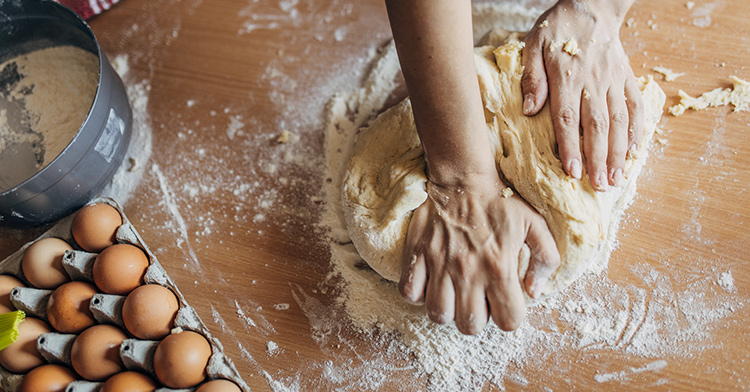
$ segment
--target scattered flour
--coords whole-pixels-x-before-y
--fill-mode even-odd
[[[720,287],[727,292],[732,293],[736,291],[736,288],[734,284],[734,280],[731,271],[727,271],[720,274],[718,281]]]
[[[667,362],[663,360],[659,360],[648,364],[643,367],[639,368],[631,368],[627,370],[615,373],[599,374],[595,375],[595,380],[600,383],[615,381],[620,381],[627,380],[629,376],[634,375],[640,373],[651,371],[657,371],[667,367]]]
[[[129,57],[126,53],[114,57],[111,62],[115,70],[120,76],[126,87],[127,94],[130,102],[133,118],[130,144],[126,152],[123,163],[117,171],[110,182],[102,192],[102,196],[111,197],[123,205],[129,200],[142,178],[152,153],[152,129],[150,116],[148,110],[149,99],[151,88],[149,81],[145,80],[135,82],[129,74]]]

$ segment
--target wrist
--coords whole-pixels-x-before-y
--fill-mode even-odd
[[[460,164],[456,162],[442,162],[438,164],[427,164],[427,175],[429,182],[438,186],[462,189],[472,189],[484,187],[488,185],[502,185],[494,161],[475,165],[468,165],[465,161]]]

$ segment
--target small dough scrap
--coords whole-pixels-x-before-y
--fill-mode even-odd
[[[746,111],[750,111],[750,83],[744,80],[734,76],[729,76],[733,83],[733,88],[717,88],[711,91],[707,92],[696,98],[689,95],[680,89],[678,93],[681,99],[679,103],[669,108],[669,112],[674,116],[678,116],[684,113],[687,109],[698,110],[702,110],[707,108],[727,105],[731,104],[734,108],[733,112]]]
[[[572,56],[574,56],[578,55],[581,51],[576,40],[572,39],[568,39],[563,46],[564,51]]]
[[[562,264],[543,290],[543,294],[556,293],[594,265],[601,267],[608,260],[619,218],[634,196],[636,179],[646,159],[648,143],[661,116],[665,95],[651,77],[639,79],[645,110],[645,133],[636,158],[626,160],[625,172],[626,186],[595,193],[585,172],[581,180],[571,178],[564,173],[558,156],[555,136],[548,104],[537,116],[529,117],[522,115],[521,77],[523,72],[521,52],[524,45],[519,34],[491,34],[488,46],[475,48],[475,59],[491,146],[499,170],[510,186],[545,218],[561,254]],[[359,133],[342,185],[342,200],[345,218],[352,241],[362,257],[375,271],[388,280],[397,281],[400,276],[405,240],[412,212],[426,200],[425,160],[412,115],[410,101],[406,99],[381,115]],[[519,276],[524,276],[529,260],[529,250],[525,245],[519,255]]]
[[[665,81],[670,82],[676,80],[678,77],[686,75],[686,73],[678,73],[668,68],[660,66],[659,66],[652,68],[652,70],[663,75]]]

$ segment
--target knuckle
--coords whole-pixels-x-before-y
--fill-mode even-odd
[[[578,118],[577,111],[570,107],[563,107],[559,112],[557,117],[560,124],[564,127],[569,129],[572,128],[577,127],[578,123]]]
[[[498,284],[504,285],[510,282],[512,277],[512,274],[509,267],[509,263],[493,262],[489,262],[487,268],[486,273],[489,280]]]
[[[607,134],[609,126],[607,118],[600,113],[595,113],[591,115],[590,123],[589,124],[592,135],[597,136],[602,136]]]
[[[629,119],[627,112],[623,111],[617,111],[612,114],[610,118],[610,122],[613,126],[620,127],[625,127],[628,125]]]
[[[533,68],[529,68],[522,74],[521,83],[524,88],[534,88],[540,83],[540,79]]]

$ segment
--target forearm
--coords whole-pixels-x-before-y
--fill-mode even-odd
[[[559,0],[558,3],[567,3],[581,10],[588,11],[587,13],[591,15],[606,16],[615,18],[611,21],[619,27],[630,8],[634,4],[635,0]]]
[[[444,185],[460,185],[475,174],[497,174],[491,154],[474,62],[470,1],[442,0],[386,0],[391,25],[402,68],[411,100],[416,124],[425,152],[430,179]]]

